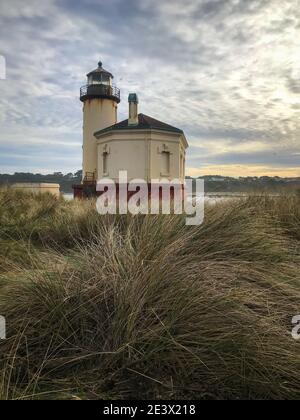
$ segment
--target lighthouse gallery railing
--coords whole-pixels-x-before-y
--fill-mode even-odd
[[[120,99],[120,89],[113,85],[95,84],[91,84],[83,86],[80,89],[80,98],[84,97],[88,95],[102,96],[113,97]]]

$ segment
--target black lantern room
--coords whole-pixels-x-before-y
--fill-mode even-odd
[[[109,99],[113,100],[118,103],[120,102],[120,91],[117,87],[113,85],[112,81],[113,79],[113,75],[102,67],[102,62],[98,62],[98,68],[94,70],[87,74],[87,85],[81,87],[80,92],[80,101],[84,102],[91,99]]]

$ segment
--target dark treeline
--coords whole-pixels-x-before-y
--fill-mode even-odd
[[[205,192],[247,192],[270,191],[279,192],[283,190],[300,190],[300,178],[290,178],[270,177],[266,176],[260,177],[240,177],[238,178],[218,176],[206,176],[200,177],[205,180]],[[36,174],[19,172],[12,175],[8,174],[0,174],[0,185],[9,185],[21,182],[29,182],[38,183],[42,182],[47,183],[60,183],[61,191],[65,193],[72,193],[72,185],[80,183],[82,178],[82,170],[73,173],[64,174],[60,172],[56,172],[52,174]]]
[[[205,192],[245,192],[249,193],[254,192],[276,192],[300,190],[300,178],[290,178],[270,177],[266,176],[260,177],[238,177],[240,178],[226,177],[217,175],[215,176],[207,176],[199,177],[205,180]]]
[[[39,174],[25,173],[19,172],[12,175],[6,174],[0,174],[0,185],[10,185],[16,183],[22,183],[26,182],[33,183],[56,183],[60,184],[61,192],[68,193],[72,193],[72,185],[80,183],[82,178],[82,171],[80,170],[73,174],[73,173],[64,174],[60,172],[56,172],[52,174]]]

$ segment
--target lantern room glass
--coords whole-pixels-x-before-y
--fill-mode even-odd
[[[112,80],[111,76],[105,73],[92,73],[88,78],[88,84],[91,85],[95,85],[100,84],[110,86],[112,85]]]

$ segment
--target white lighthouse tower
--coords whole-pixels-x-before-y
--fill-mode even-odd
[[[98,62],[98,68],[87,74],[87,84],[80,89],[80,99],[83,103],[83,183],[95,183],[97,175],[97,143],[94,134],[97,131],[117,123],[117,106],[120,101],[120,90],[112,84],[113,75],[102,67],[102,63]]]

